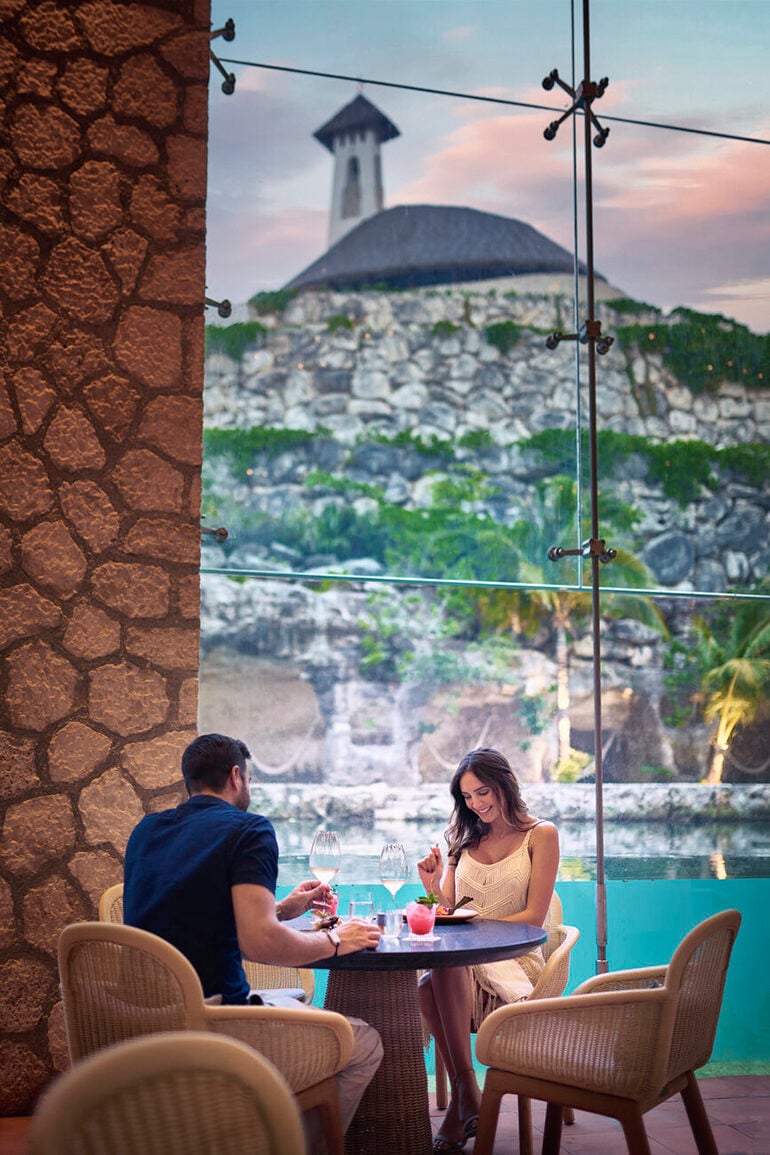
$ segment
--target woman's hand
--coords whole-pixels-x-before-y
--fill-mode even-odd
[[[438,895],[440,891],[441,880],[443,872],[443,859],[438,845],[433,845],[426,856],[417,863],[418,872],[426,893],[432,892]]]

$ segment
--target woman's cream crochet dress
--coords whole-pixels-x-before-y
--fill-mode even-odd
[[[455,891],[456,901],[467,895],[473,900],[470,905],[486,919],[500,919],[523,910],[526,906],[531,870],[529,848],[532,826],[528,831],[520,848],[499,862],[490,865],[476,862],[466,850],[461,855],[455,875]],[[544,966],[544,960],[541,948],[537,948],[517,958],[488,964],[475,965],[469,968],[474,985],[474,1021],[478,1021],[488,1010],[489,995],[502,1003],[513,1003],[527,998]]]

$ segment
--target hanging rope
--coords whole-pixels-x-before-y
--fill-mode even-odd
[[[252,752],[251,760],[259,771],[268,776],[273,777],[291,772],[304,754],[308,747],[317,723],[313,721],[298,748],[292,756],[279,766],[271,766],[261,760]]]
[[[425,744],[428,750],[442,769],[448,773],[454,773],[457,766],[457,761],[451,761],[443,757],[433,744],[429,737],[425,734],[424,738]],[[491,716],[488,716],[484,723],[479,737],[474,748],[482,747],[485,743],[491,724]]]
[[[733,765],[743,773],[753,776],[763,773],[770,765],[770,756],[762,763],[756,767],[748,767],[735,756],[729,748],[725,752],[725,758],[729,760]]]

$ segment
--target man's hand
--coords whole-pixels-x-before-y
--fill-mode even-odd
[[[376,924],[357,919],[353,919],[345,922],[338,923],[335,928],[339,934],[340,942],[338,953],[340,955],[352,953],[367,948],[376,948],[380,939],[380,930]]]
[[[303,914],[314,905],[329,903],[332,891],[329,885],[315,880],[308,880],[302,882],[284,898],[280,902],[280,916],[282,921],[295,918]]]

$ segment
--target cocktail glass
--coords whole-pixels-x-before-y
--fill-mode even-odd
[[[399,843],[386,843],[381,852],[379,866],[380,877],[383,884],[390,893],[394,900],[398,891],[408,878],[409,868],[404,846]]]
[[[406,905],[406,915],[408,927],[411,934],[420,936],[433,934],[436,915],[436,906],[423,904],[416,901],[412,901]]]

